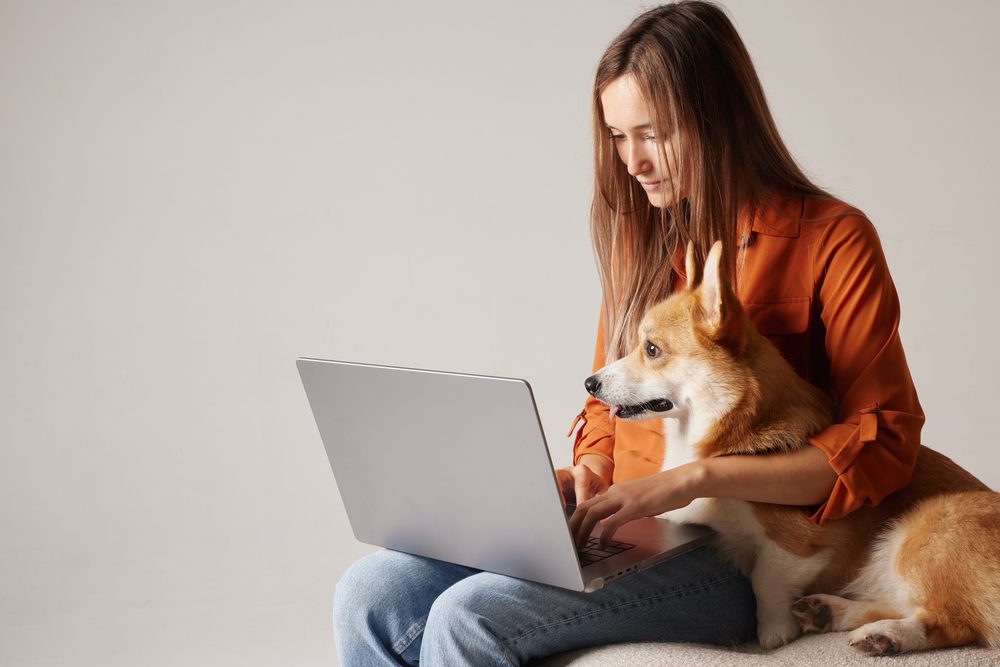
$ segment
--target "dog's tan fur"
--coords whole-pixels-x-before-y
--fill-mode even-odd
[[[876,507],[858,509],[842,519],[817,526],[797,507],[704,498],[668,517],[713,525],[720,533],[718,545],[751,578],[758,598],[758,637],[767,648],[790,641],[802,631],[852,630],[851,644],[872,655],[976,642],[1000,648],[1000,496],[939,452],[921,446],[911,484]],[[691,398],[666,417],[667,444],[689,449],[690,458],[779,452],[808,446],[805,438],[832,423],[833,410],[825,394],[799,377],[767,338],[758,333],[720,273],[721,245],[716,243],[705,264],[705,277],[697,286],[692,250],[688,248],[688,287],[650,310],[641,325],[639,349],[598,373],[603,388],[597,398],[618,406],[656,398],[655,391],[672,391]],[[671,467],[686,454],[673,455],[668,445],[665,467]],[[650,342],[659,353],[650,355]]]

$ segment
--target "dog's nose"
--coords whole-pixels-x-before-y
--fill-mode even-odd
[[[592,375],[585,380],[585,387],[588,392],[592,395],[599,391],[601,387],[601,383],[597,376],[598,375]]]

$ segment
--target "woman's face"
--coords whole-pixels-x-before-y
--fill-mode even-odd
[[[687,195],[680,181],[676,148],[678,142],[677,129],[667,137],[656,137],[653,129],[649,109],[640,93],[632,75],[627,74],[610,81],[601,93],[601,100],[606,124],[620,158],[625,164],[630,175],[638,180],[646,192],[651,204],[657,208],[673,205],[675,188],[681,199]],[[666,164],[662,163],[665,156]]]

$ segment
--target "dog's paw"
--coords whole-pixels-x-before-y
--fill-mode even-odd
[[[869,656],[877,656],[892,655],[900,653],[900,643],[895,639],[886,635],[875,632],[856,638],[851,638],[850,645]]]
[[[798,599],[793,605],[792,612],[804,634],[829,632],[832,627],[833,613],[829,605],[818,596],[810,596]]]
[[[759,621],[757,635],[758,641],[763,648],[769,650],[782,646],[797,638],[801,632],[796,620],[790,616],[780,621],[769,622]]]

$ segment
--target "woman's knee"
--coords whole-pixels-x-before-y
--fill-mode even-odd
[[[336,585],[333,607],[335,623],[362,621],[370,617],[380,615],[380,610],[393,605],[396,600],[396,593],[403,584],[399,581],[410,576],[409,572],[418,566],[416,557],[388,550],[382,550],[364,557],[353,563],[343,575]]]
[[[466,622],[475,622],[475,618],[481,615],[482,611],[477,603],[482,596],[475,585],[474,580],[467,580],[449,588],[440,594],[434,601],[429,611],[428,618],[428,624],[438,628],[456,629]]]
[[[430,601],[424,603],[406,591],[420,575],[420,571],[433,567],[424,559],[388,550],[383,550],[362,558],[352,564],[337,583],[333,604],[334,637],[340,659],[343,664],[384,664],[401,660],[408,662],[406,651],[422,628],[421,620],[426,614]]]
[[[453,664],[498,665],[524,664],[538,657],[574,648],[573,641],[579,634],[579,624],[566,621],[588,602],[583,594],[500,575],[483,572],[456,584],[441,594],[432,606],[427,622],[421,656],[430,664],[447,664],[447,656],[460,656]]]
[[[455,584],[440,594],[435,600],[428,615],[424,641],[464,656],[473,664],[496,664],[484,656],[501,656],[500,664],[508,664],[506,660],[516,662],[508,644],[508,639],[526,625],[535,622],[533,601],[545,587],[505,576],[482,572]],[[483,662],[477,657],[475,651],[481,651]]]
[[[470,568],[390,550],[382,550],[356,561],[345,573],[337,585],[333,603],[335,632],[340,635],[364,633],[386,637],[419,633],[435,599],[452,585],[476,572]]]
[[[443,665],[448,658],[457,664],[505,665],[514,663],[505,644],[503,622],[504,614],[497,606],[497,592],[488,585],[495,575],[483,573],[459,582],[443,592],[435,599],[428,614],[421,653],[421,662]]]

